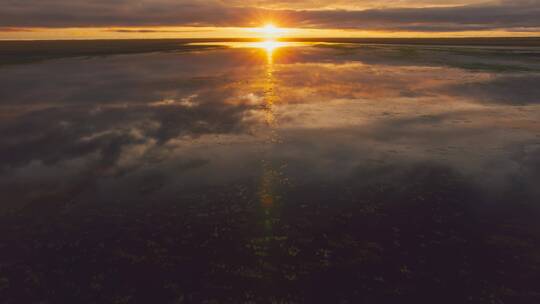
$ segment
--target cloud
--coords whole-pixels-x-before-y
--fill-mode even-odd
[[[504,29],[534,29],[540,27],[540,0],[500,1],[483,3],[456,1],[443,3],[455,6],[441,6],[442,1],[421,1],[391,2],[382,8],[362,9],[358,7],[373,7],[375,2],[369,1],[354,2],[350,1],[338,1],[338,6],[332,6],[329,1],[317,1],[318,5],[308,1],[300,1],[291,6],[290,1],[281,1],[270,5],[268,1],[251,1],[239,6],[239,2],[227,3],[215,0],[210,1],[166,0],[153,1],[147,0],[138,1],[118,0],[107,1],[101,0],[88,1],[76,0],[24,0],[20,1],[0,0],[0,27],[73,27],[128,26],[256,26],[269,19],[279,20],[282,25],[315,28],[340,28],[378,30],[451,31]],[[397,7],[398,3],[405,3],[406,7]]]
[[[522,28],[537,27],[540,23],[540,1],[524,1],[513,3],[507,2],[449,7],[413,8],[381,9],[374,9],[359,11],[338,10],[330,11],[311,11],[295,12],[301,23],[314,27],[328,27],[391,30],[451,31],[496,29],[522,27]]]
[[[109,29],[108,32],[123,33],[144,33],[142,34],[149,33],[194,33],[203,32],[207,32],[210,30],[163,30],[143,29]]]
[[[34,30],[26,28],[14,28],[4,27],[0,27],[0,32],[30,32],[34,31]]]

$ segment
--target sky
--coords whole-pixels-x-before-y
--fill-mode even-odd
[[[104,38],[212,38],[216,37],[227,38],[257,37],[260,33],[253,29],[268,23],[287,29],[282,35],[293,37],[450,37],[473,36],[540,36],[540,0],[498,0],[494,1],[472,0],[390,0],[384,1],[364,0],[190,0],[0,0],[0,39],[81,39]]]

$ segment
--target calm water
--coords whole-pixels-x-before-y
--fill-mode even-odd
[[[0,303],[540,303],[540,49],[319,44],[303,45],[233,45],[212,49],[52,60],[0,67]]]

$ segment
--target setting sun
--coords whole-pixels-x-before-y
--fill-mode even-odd
[[[260,28],[256,28],[255,31],[256,32],[264,36],[264,38],[270,39],[271,38],[276,38],[285,33],[287,31],[284,29],[280,28],[275,25],[271,23],[269,23]]]
[[[268,35],[275,35],[279,33],[279,29],[274,25],[272,24],[268,24],[263,27],[263,32]]]

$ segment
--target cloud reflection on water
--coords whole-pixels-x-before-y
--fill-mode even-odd
[[[540,137],[537,63],[508,51],[487,50],[478,56],[478,50],[417,47],[412,50],[389,46],[311,45],[277,48],[235,48],[184,53],[164,53],[64,59],[1,67],[0,80],[0,188],[3,198],[0,209],[7,233],[16,245],[0,244],[8,256],[7,276],[27,273],[49,283],[44,287],[29,279],[17,286],[33,286],[27,302],[40,302],[39,293],[52,289],[79,290],[70,285],[89,286],[84,273],[91,273],[92,280],[131,281],[139,266],[154,271],[155,286],[144,285],[136,292],[166,299],[171,276],[182,286],[198,285],[189,296],[201,303],[226,290],[244,290],[254,282],[250,297],[336,302],[336,295],[356,297],[352,290],[365,285],[363,292],[376,302],[395,302],[396,291],[413,296],[410,286],[428,286],[419,298],[439,298],[443,286],[452,286],[452,303],[461,303],[465,296],[477,299],[501,286],[530,299],[537,248],[534,244],[540,193]],[[70,268],[81,278],[55,277]],[[98,294],[107,302],[117,291],[106,290]],[[513,278],[497,280],[500,268]],[[244,294],[225,294],[223,298],[244,299]],[[52,271],[40,271],[39,263],[46,263]],[[56,260],[46,254],[70,258]],[[509,295],[495,290],[497,298]]]
[[[3,185],[11,185],[24,181],[25,171],[32,170],[34,176],[47,176],[45,182],[55,184],[54,176],[60,176],[58,170],[77,175],[97,172],[94,177],[112,175],[109,186],[150,168],[160,171],[167,183],[197,183],[198,175],[206,180],[241,179],[248,175],[242,168],[248,169],[262,156],[251,151],[263,142],[266,146],[268,157],[275,160],[287,160],[296,172],[290,177],[302,183],[305,179],[329,178],[350,174],[350,170],[368,164],[371,160],[394,163],[433,161],[443,163],[467,174],[482,176],[493,162],[508,162],[498,174],[521,174],[524,166],[508,156],[518,147],[534,145],[538,137],[535,73],[503,73],[469,70],[406,62],[395,63],[394,56],[372,54],[370,49],[347,53],[346,59],[336,55],[334,48],[294,47],[274,50],[252,48],[202,52],[189,54],[159,54],[124,56],[94,59],[66,59],[31,65],[5,67],[0,79],[5,85],[0,92],[4,117],[1,127],[2,136]],[[196,159],[204,160],[196,171],[180,174],[161,169],[164,164],[174,167]],[[364,62],[366,56],[382,58]],[[391,64],[384,64],[384,56],[388,56]],[[72,173],[74,164],[81,167]],[[516,104],[531,104],[516,108]],[[6,176],[22,176],[14,179]]]

